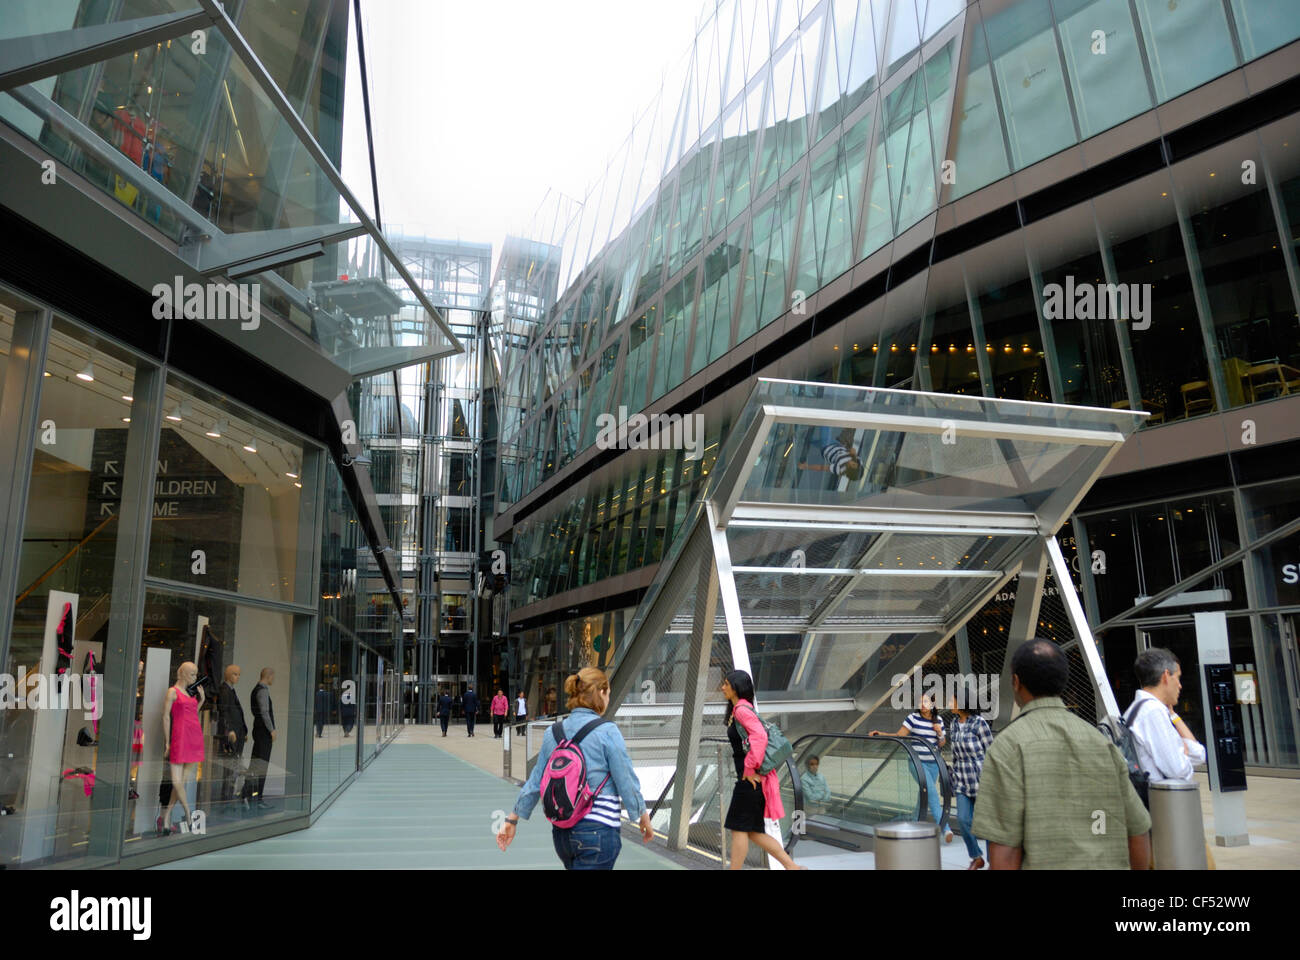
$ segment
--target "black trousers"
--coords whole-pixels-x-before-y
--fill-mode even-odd
[[[442,733],[445,735],[447,732],[450,718],[450,714],[440,714],[439,717]]]
[[[253,742],[250,765],[245,788],[245,795],[261,800],[273,744],[270,730],[255,728],[253,732]]]
[[[473,736],[476,718],[475,714],[471,713],[466,713],[466,717],[467,733]]]
[[[504,715],[493,714],[493,722],[494,736],[498,738],[501,737],[505,719]]]

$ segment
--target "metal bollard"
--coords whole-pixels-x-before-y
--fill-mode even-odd
[[[888,822],[875,827],[875,870],[941,870],[938,826],[932,822]]]
[[[1152,825],[1152,853],[1154,868],[1160,870],[1208,870],[1202,811],[1198,785],[1194,782],[1175,780],[1160,780],[1149,782],[1149,796]]]

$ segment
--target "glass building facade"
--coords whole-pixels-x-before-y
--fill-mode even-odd
[[[1297,768],[1299,664],[1283,537],[1252,546],[1295,518],[1300,333],[1295,200],[1299,186],[1296,54],[1300,15],[1286,4],[1215,0],[1173,3],[1119,0],[744,0],[707,6],[693,43],[581,204],[558,206],[498,266],[491,307],[500,384],[495,536],[511,545],[510,630],[520,644],[528,694],[546,712],[562,711],[563,676],[587,662],[617,668],[623,635],[710,476],[757,376],[1146,412],[1145,421],[1058,535],[1121,702],[1132,693],[1132,659],[1143,646],[1168,644],[1197,675],[1192,610],[1227,610],[1238,669],[1258,674],[1261,703],[1250,709],[1252,765]],[[1002,663],[1015,583],[978,613],[937,656],[955,664]],[[635,424],[640,413],[703,418],[696,450],[611,441],[602,424]],[[793,655],[776,635],[747,637],[761,693],[780,698],[790,689]],[[1049,586],[1039,626],[1048,636],[1065,624],[1062,602]],[[1180,710],[1202,734],[1197,688],[1188,683]],[[819,450],[792,442],[783,457],[815,466]],[[1176,583],[1178,602],[1128,612]],[[1240,562],[1191,579],[1238,550]],[[1090,691],[1078,691],[1077,708],[1096,711]]]
[[[413,522],[406,508],[418,489],[410,429],[395,404],[394,370],[457,353],[461,345],[379,228],[368,167],[341,174],[345,141],[367,144],[356,62],[359,26],[343,0],[280,3],[85,2],[9,4],[0,18],[5,61],[0,97],[0,212],[7,240],[0,264],[0,587],[10,594],[0,614],[0,862],[7,867],[147,865],[308,825],[397,731],[406,630],[404,577],[414,576]]]

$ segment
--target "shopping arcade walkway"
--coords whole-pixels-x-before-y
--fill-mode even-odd
[[[492,831],[494,812],[512,809],[517,787],[433,745],[410,741],[400,733],[310,828],[164,864],[155,869],[275,870],[280,869],[342,870],[375,869],[562,869],[552,844],[551,829],[539,808],[520,828],[508,852],[498,851]],[[680,869],[677,865],[625,834],[616,869]],[[490,723],[485,737],[491,739]]]

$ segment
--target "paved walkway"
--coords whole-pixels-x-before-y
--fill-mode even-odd
[[[494,747],[497,758],[496,776],[433,744],[429,727],[405,729],[339,797],[311,828],[169,863],[155,869],[220,869],[243,870],[284,869],[562,869],[552,845],[550,826],[538,811],[521,826],[508,852],[498,851],[493,833],[494,813],[500,820],[512,807],[518,789],[500,778],[500,742],[493,739],[490,723],[484,736],[469,740],[460,728],[461,746],[487,756]],[[626,833],[616,869],[680,869],[671,861],[644,847]]]

